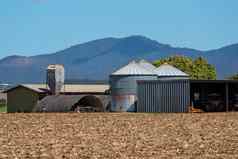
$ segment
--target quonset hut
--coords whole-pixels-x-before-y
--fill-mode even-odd
[[[156,76],[155,72],[154,72],[148,68],[148,64],[145,64],[145,61],[141,62],[145,66],[143,66],[135,61],[132,61],[127,65],[121,68],[115,72],[110,75],[110,79],[111,99],[112,99],[111,104],[111,111],[118,112],[133,112],[137,111],[137,81],[140,80],[157,80],[157,76]]]
[[[188,112],[188,110],[190,102],[190,90],[189,75],[188,75],[180,70],[172,66],[167,64],[163,64],[155,70],[156,73],[158,77],[158,80],[148,81],[150,80],[144,80],[138,81],[138,107],[137,111],[140,112]]]

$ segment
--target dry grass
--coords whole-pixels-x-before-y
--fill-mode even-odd
[[[238,113],[191,114],[131,114],[123,113],[121,114],[0,114],[0,158],[238,158]]]

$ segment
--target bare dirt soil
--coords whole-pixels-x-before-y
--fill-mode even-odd
[[[0,116],[0,158],[41,158],[45,159],[58,158],[139,158],[203,158],[238,158],[238,113],[214,113],[208,114],[204,113],[196,114],[131,114],[127,113],[115,114],[106,113],[84,114],[25,114],[6,114],[2,113]]]

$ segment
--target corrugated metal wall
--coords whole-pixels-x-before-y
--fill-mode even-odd
[[[140,80],[157,80],[157,76],[151,75],[129,75],[125,76],[119,75],[113,75],[115,76],[110,76],[110,85],[112,101],[111,107],[111,111],[118,112],[126,112],[126,111],[130,112],[134,112],[136,111],[135,104],[136,106],[135,102],[137,101],[137,81]]]
[[[158,80],[156,81],[139,81],[138,84],[138,101],[137,112],[167,112],[165,113],[174,112],[188,112],[188,107],[190,103],[190,85],[189,80],[176,80],[162,81]]]

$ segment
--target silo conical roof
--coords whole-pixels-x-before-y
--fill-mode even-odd
[[[111,74],[112,75],[156,75],[156,73],[145,68],[141,66],[137,63],[134,61],[133,61],[128,64],[124,66],[118,70]]]
[[[154,71],[156,68],[153,64],[143,59],[139,61],[138,60],[138,64],[143,67],[147,69],[147,70]]]
[[[173,66],[172,66],[168,64],[162,64],[161,66],[156,69],[155,68],[155,73],[160,77],[189,77],[189,75],[178,69]]]

